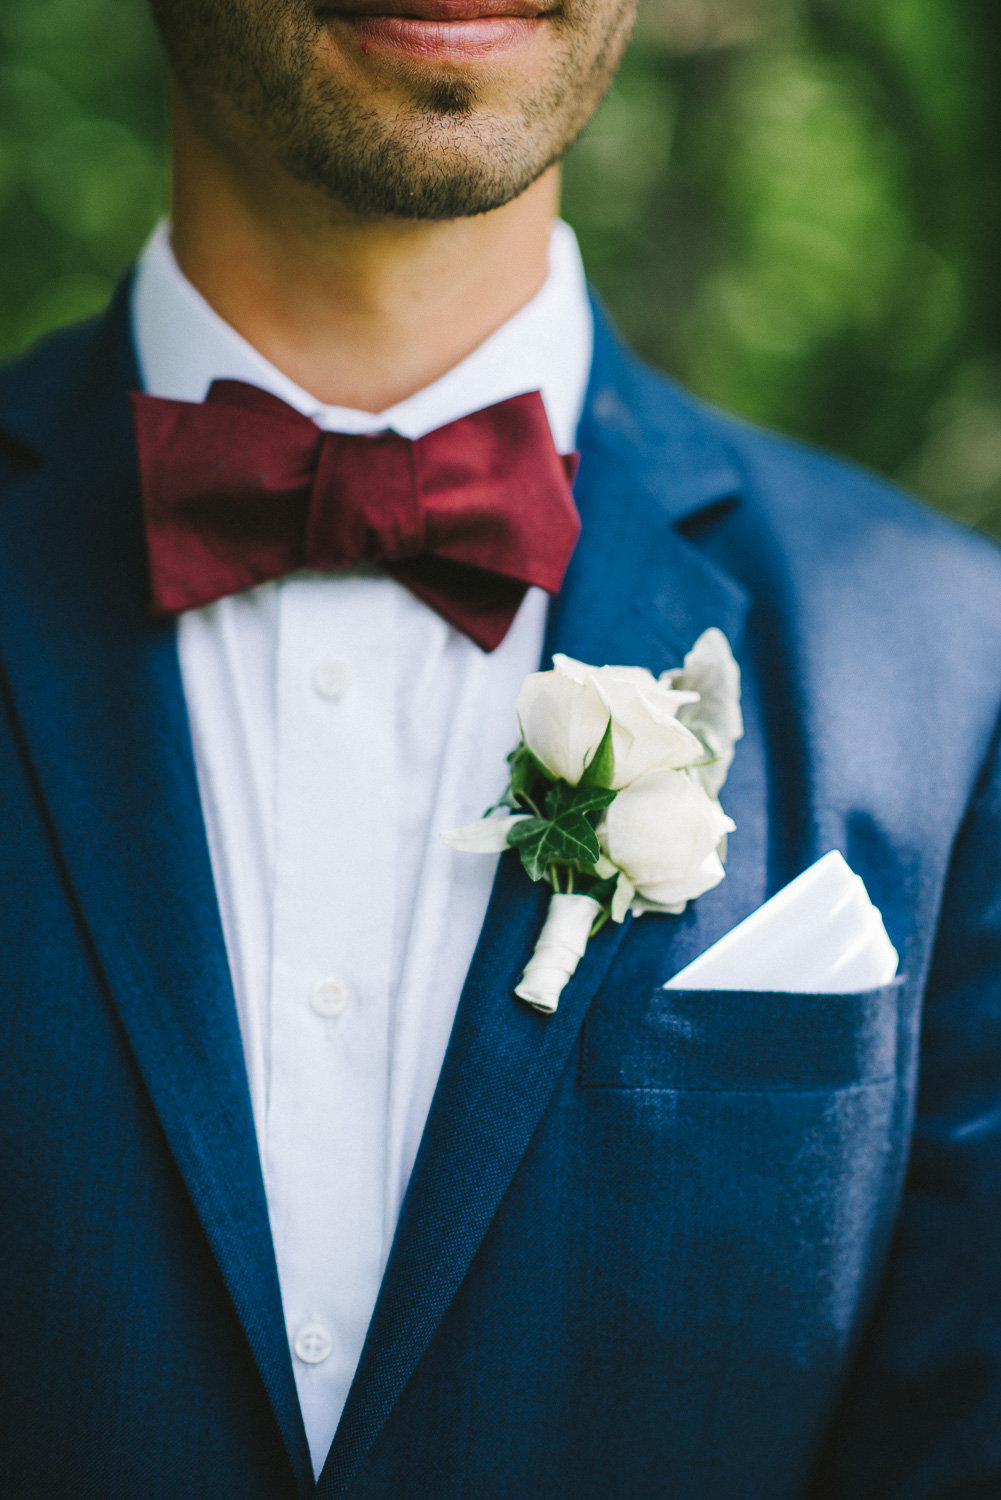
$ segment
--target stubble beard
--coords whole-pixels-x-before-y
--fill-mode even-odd
[[[559,35],[559,66],[533,89],[520,93],[501,114],[486,105],[476,84],[455,76],[426,77],[416,68],[409,82],[407,105],[391,118],[360,99],[357,91],[317,68],[316,55],[323,26],[310,7],[295,0],[269,0],[249,17],[211,0],[151,0],[175,76],[193,108],[222,134],[251,135],[266,143],[275,162],[339,213],[346,209],[359,217],[438,221],[484,214],[516,198],[567,151],[610,85],[632,26],[633,0],[617,0],[617,9],[602,18],[600,41],[595,39],[596,16],[588,20],[588,0],[579,0],[574,17],[555,16],[550,23]]]

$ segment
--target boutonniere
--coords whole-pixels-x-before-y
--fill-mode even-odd
[[[554,890],[542,931],[515,994],[538,1010],[552,1014],[591,937],[605,922],[653,911],[675,914],[723,879],[727,837],[735,828],[718,798],[742,731],[739,670],[723,632],[710,628],[699,638],[681,666],[656,676],[642,668],[588,665],[556,654],[552,670],[527,676],[514,704],[521,740],[508,757],[510,779],[504,798],[479,821],[442,835],[452,846],[470,852],[516,851],[532,881],[547,881]]]

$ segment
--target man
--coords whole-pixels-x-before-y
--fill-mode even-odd
[[[1001,1494],[1001,789],[996,758],[1001,686],[1001,565],[991,543],[956,532],[870,478],[704,411],[631,359],[587,300],[571,233],[554,223],[558,160],[609,84],[633,18],[629,0],[350,0],[153,0],[174,82],[174,211],[104,318],[30,353],[0,384],[0,629],[4,1027],[3,1495],[15,1497],[655,1497],[677,1500],[962,1500]],[[741,663],[745,725],[724,798],[735,824],[724,882],[678,916],[653,915],[599,932],[551,1018],[512,997],[547,899],[510,856],[478,863],[439,840],[501,794],[519,683],[553,653],[665,671],[712,625],[724,631]],[[411,503],[408,475],[477,430],[504,472],[483,482],[513,514],[545,472],[528,531],[546,536],[565,499],[556,455],[581,454],[574,492],[583,532],[557,550],[548,599],[527,556],[514,584],[390,543],[318,566],[334,515],[308,510],[306,550],[274,569],[239,548],[287,522],[305,492],[298,457],[356,477],[358,512],[388,532]],[[837,847],[864,881],[902,958],[897,982],[846,995],[663,991],[665,981],[822,854]],[[200,540],[177,520],[191,486],[223,504],[223,521]],[[198,592],[216,567],[236,569],[235,587]],[[235,522],[225,479],[241,474]]]

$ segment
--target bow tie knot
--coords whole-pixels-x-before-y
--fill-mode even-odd
[[[322,432],[310,493],[305,541],[305,566],[320,571],[351,567],[360,563],[381,564],[400,562],[416,557],[426,550],[428,527],[421,494],[420,475],[412,443],[390,431],[359,439]],[[370,479],[374,471],[379,475],[376,488]]]
[[[219,380],[201,405],[134,394],[133,405],[148,542],[153,613],[161,616],[197,607],[298,570],[341,571],[363,563],[378,564],[489,651],[500,643],[529,584],[557,592],[580,529],[569,486],[570,464],[556,453],[539,393],[515,397],[410,441],[390,431],[368,437],[327,432],[277,397],[239,381]]]

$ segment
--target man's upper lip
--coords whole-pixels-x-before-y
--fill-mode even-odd
[[[502,16],[506,17],[535,18],[556,7],[547,0],[342,0],[341,4],[323,5],[321,15],[340,15],[350,17],[395,16],[434,21],[458,21]]]

